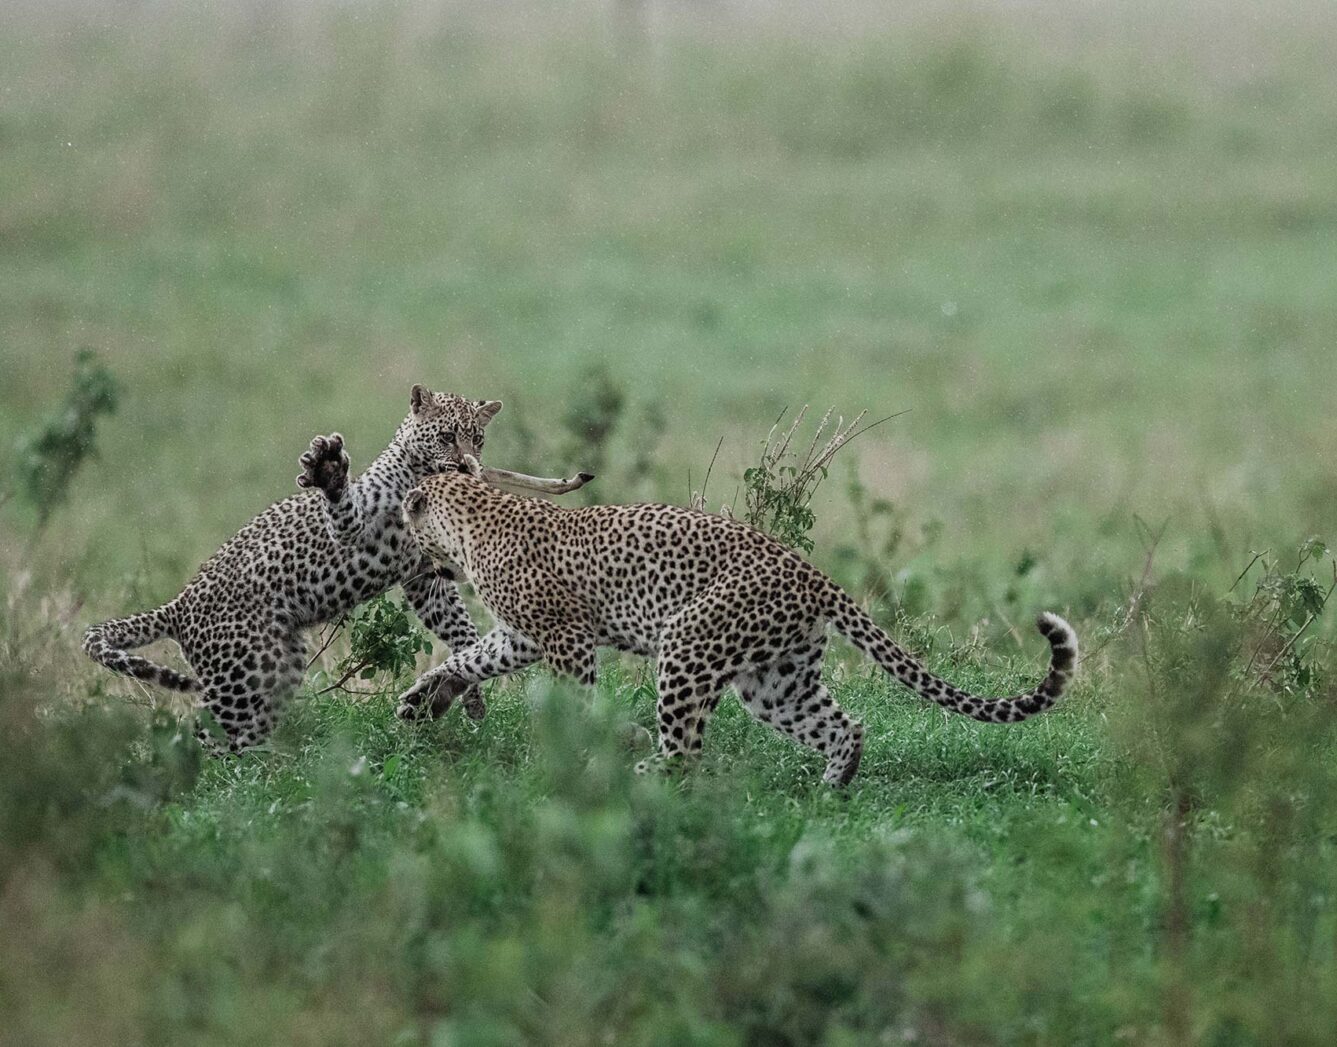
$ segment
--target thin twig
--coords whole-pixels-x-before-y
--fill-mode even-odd
[[[907,408],[905,409],[883,417],[871,423],[854,433],[850,438],[850,441],[866,433],[888,421],[902,416],[912,412],[914,408]]]
[[[908,408],[903,410],[881,418],[850,435],[841,446],[846,446],[854,440],[886,422],[912,412],[913,408]]]
[[[836,432],[816,459],[808,459],[799,474],[800,490],[804,488],[817,472],[828,465],[836,453],[857,438],[887,421],[910,412],[911,408],[884,417],[860,429],[855,430],[859,422],[866,415],[867,411],[861,411],[849,425],[845,426],[842,421],[838,423]],[[817,486],[814,484],[811,491],[805,491],[805,503],[810,500]]]
[[[1272,660],[1258,675],[1262,678],[1269,678],[1272,672],[1317,616],[1311,613],[1302,624],[1300,628],[1291,636]]]
[[[700,498],[701,508],[704,509],[709,480],[722,445],[725,436],[722,434],[719,439],[707,469],[700,492]],[[690,471],[689,474],[689,490],[691,489],[690,478]],[[695,492],[693,492],[693,500],[695,500]]]
[[[771,456],[773,461],[779,461],[787,453],[789,445],[798,428],[806,415],[809,405],[805,404],[797,413],[789,428],[785,433]]]
[[[826,428],[835,406],[833,406],[828,408],[816,428],[809,448],[804,458],[805,464],[812,461],[819,441]],[[838,419],[834,435],[839,436],[842,421]]]
[[[1318,611],[1310,613],[1297,631],[1293,633],[1272,661],[1259,674],[1263,677],[1269,677],[1272,671],[1321,613],[1337,588],[1337,560],[1333,560],[1333,567],[1334,579],[1333,583],[1325,594]]]
[[[1145,595],[1157,550],[1168,527],[1168,517],[1158,532],[1152,538],[1149,546],[1143,545],[1147,550],[1141,575],[1135,587],[1123,616],[1122,624],[1103,641],[1091,650],[1081,655],[1079,665],[1092,658],[1125,632],[1134,620],[1141,607]],[[1146,532],[1151,535],[1150,528]]]
[[[1264,552],[1255,552],[1252,559],[1240,573],[1231,586],[1227,591],[1226,595],[1230,595],[1244,578],[1252,567],[1263,557]]]
[[[318,695],[322,695],[336,689],[344,690],[343,685],[345,683],[357,673],[366,668],[370,663],[366,661],[361,661],[351,667],[334,683],[315,693]]]
[[[339,634],[339,630],[343,628],[343,624],[348,620],[348,615],[342,613],[335,622],[329,628],[329,632],[325,636],[319,650],[311,656],[311,660],[305,664],[308,669],[316,663],[316,659],[330,649],[330,644],[334,643],[335,639]]]

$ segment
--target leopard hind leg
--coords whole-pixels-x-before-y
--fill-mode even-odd
[[[823,755],[827,760],[823,781],[834,786],[846,786],[856,774],[861,761],[864,727],[846,714],[830,695],[820,677],[826,642],[824,634],[818,631],[765,668],[740,675],[734,682],[745,706],[753,716],[803,745]]]
[[[227,639],[207,639],[191,646],[186,653],[201,682],[201,705],[209,711],[224,734],[226,741],[217,739],[204,727],[198,732],[201,742],[212,751],[240,752],[263,742],[269,735],[282,702],[298,688],[305,672],[305,649],[299,631],[276,623],[261,629],[226,631]]]
[[[759,610],[771,602],[753,579],[725,577],[687,604],[666,623],[660,639],[656,670],[659,751],[656,756],[637,765],[636,772],[643,773],[678,760],[695,758],[701,752],[705,730],[719,703],[722,691],[741,668],[774,658],[774,621]]]

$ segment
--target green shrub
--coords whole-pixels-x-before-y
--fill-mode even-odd
[[[430,654],[434,646],[426,632],[416,626],[407,608],[386,593],[367,601],[353,613],[348,632],[350,645],[349,652],[335,667],[340,676],[330,689],[338,688],[353,678],[370,681],[381,675],[387,676],[392,683],[414,669],[419,654]]]
[[[21,441],[17,455],[17,478],[20,492],[36,511],[40,525],[44,525],[52,513],[67,498],[71,481],[84,461],[95,453],[96,426],[99,415],[115,413],[120,397],[119,386],[114,376],[91,349],[82,349],[76,355],[72,386],[60,408],[47,417],[38,430]]]

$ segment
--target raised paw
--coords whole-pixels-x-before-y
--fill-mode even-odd
[[[350,461],[344,447],[343,437],[338,432],[327,436],[317,436],[311,442],[309,450],[303,454],[299,460],[303,470],[296,478],[297,485],[304,488],[314,488],[323,491],[330,500],[336,502],[340,500],[347,486]]]
[[[401,720],[413,720],[418,718],[425,708],[431,711],[436,691],[443,681],[440,677],[426,672],[409,688],[399,696],[395,715]]]

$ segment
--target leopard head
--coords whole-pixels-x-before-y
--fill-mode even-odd
[[[411,392],[409,413],[400,428],[396,439],[416,474],[426,476],[454,469],[468,456],[477,459],[481,456],[484,442],[484,429],[502,408],[501,401],[472,400],[449,393],[434,392],[421,385],[414,385]]]
[[[462,461],[449,470],[431,475],[406,494],[402,504],[403,519],[422,550],[435,565],[457,571],[463,569],[465,535],[473,522],[484,517],[489,507],[494,507],[497,499],[507,498],[483,478],[481,467],[473,456],[465,455]]]

